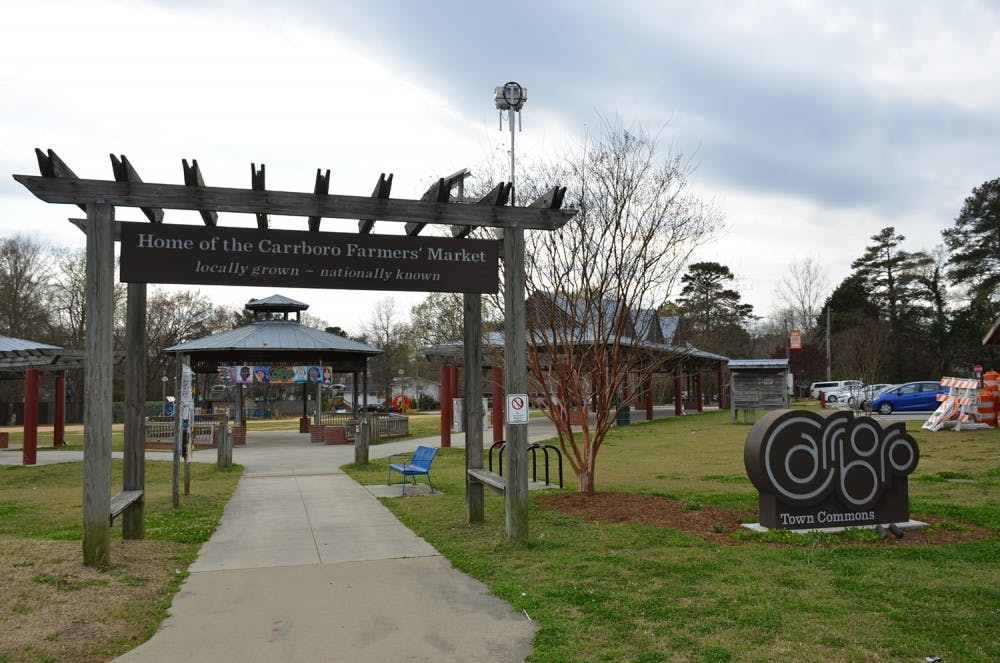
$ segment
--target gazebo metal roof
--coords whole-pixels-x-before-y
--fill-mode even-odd
[[[25,370],[33,368],[42,371],[59,371],[83,367],[84,358],[81,350],[68,350],[61,347],[19,338],[0,336],[0,379],[18,379],[23,377]],[[122,357],[116,356],[116,360]]]
[[[381,354],[381,349],[347,338],[303,325],[295,321],[258,321],[246,326],[197,339],[165,348],[164,352],[193,353],[219,351],[255,351],[259,352],[282,351],[302,351],[311,354],[318,352],[343,352],[370,355]]]

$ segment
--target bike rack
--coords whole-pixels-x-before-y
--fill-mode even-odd
[[[549,463],[549,452],[550,448],[556,455],[558,460],[559,489],[564,489],[562,456],[561,451],[555,445],[533,443],[526,448],[531,453],[532,469],[532,480],[537,482],[537,450],[541,449],[544,455],[545,462],[544,469],[544,483],[550,486]],[[503,455],[506,444],[505,440],[498,440],[491,445],[488,458],[489,466],[489,471],[493,473],[493,451],[499,448],[498,461],[499,465],[497,474],[503,477]]]

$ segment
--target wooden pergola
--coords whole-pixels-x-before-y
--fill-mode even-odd
[[[74,222],[86,231],[85,449],[84,454],[83,563],[99,567],[109,563],[112,372],[112,310],[114,242],[122,236],[122,225],[116,218],[116,207],[139,207],[151,228],[183,226],[165,223],[165,210],[197,210],[207,228],[218,228],[218,212],[255,214],[258,232],[269,232],[269,215],[305,217],[308,230],[301,231],[302,238],[318,235],[323,219],[357,219],[357,236],[371,235],[375,222],[403,223],[407,237],[415,238],[429,225],[445,226],[454,242],[463,241],[476,228],[502,228],[506,349],[505,391],[509,394],[526,393],[524,241],[525,229],[556,230],[576,213],[561,207],[566,189],[557,186],[526,207],[507,206],[512,185],[502,182],[480,200],[470,203],[451,199],[453,190],[460,187],[469,174],[467,169],[437,180],[419,200],[390,198],[392,175],[379,177],[370,197],[329,194],[330,172],[317,171],[313,193],[277,191],[265,188],[265,168],[252,163],[250,189],[207,187],[197,161],[182,160],[184,184],[144,183],[126,156],[111,155],[113,180],[80,179],[53,151],[35,150],[41,175],[13,175],[14,179],[44,202],[78,205],[87,216]],[[146,285],[149,280],[129,282],[127,300],[125,441],[123,494],[135,496],[123,513],[123,535],[127,538],[143,537],[144,451],[142,393],[146,378],[142,352],[145,335]],[[525,540],[528,530],[527,426],[507,425],[508,466],[505,478],[506,532],[511,539]],[[481,365],[481,292],[464,293],[466,368]],[[466,468],[482,473],[482,418],[477,398],[468,398]],[[483,519],[483,481],[467,471],[467,511],[470,522]],[[479,372],[467,369],[466,390],[473,395],[481,392]],[[179,425],[175,443],[179,446]]]

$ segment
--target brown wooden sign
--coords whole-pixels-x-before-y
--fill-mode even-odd
[[[841,411],[825,416],[805,410],[777,410],[764,415],[751,430],[745,443],[744,460],[749,478],[760,494],[760,524],[768,528],[806,529],[900,523],[909,521],[907,476],[917,467],[919,450],[914,438],[907,434],[903,423],[894,423],[883,429],[877,421],[869,417],[855,417],[850,411]]]
[[[120,281],[125,282],[292,287],[305,288],[496,293],[499,285],[498,268],[499,242],[489,240],[272,230],[251,228],[207,227],[164,224],[122,223]]]

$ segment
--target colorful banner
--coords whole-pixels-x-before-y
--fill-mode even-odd
[[[217,368],[221,383],[228,384],[234,382],[238,384],[300,384],[307,383],[314,384],[320,382],[328,385],[333,383],[333,371],[331,366],[307,365],[236,365],[232,367],[221,365]]]

